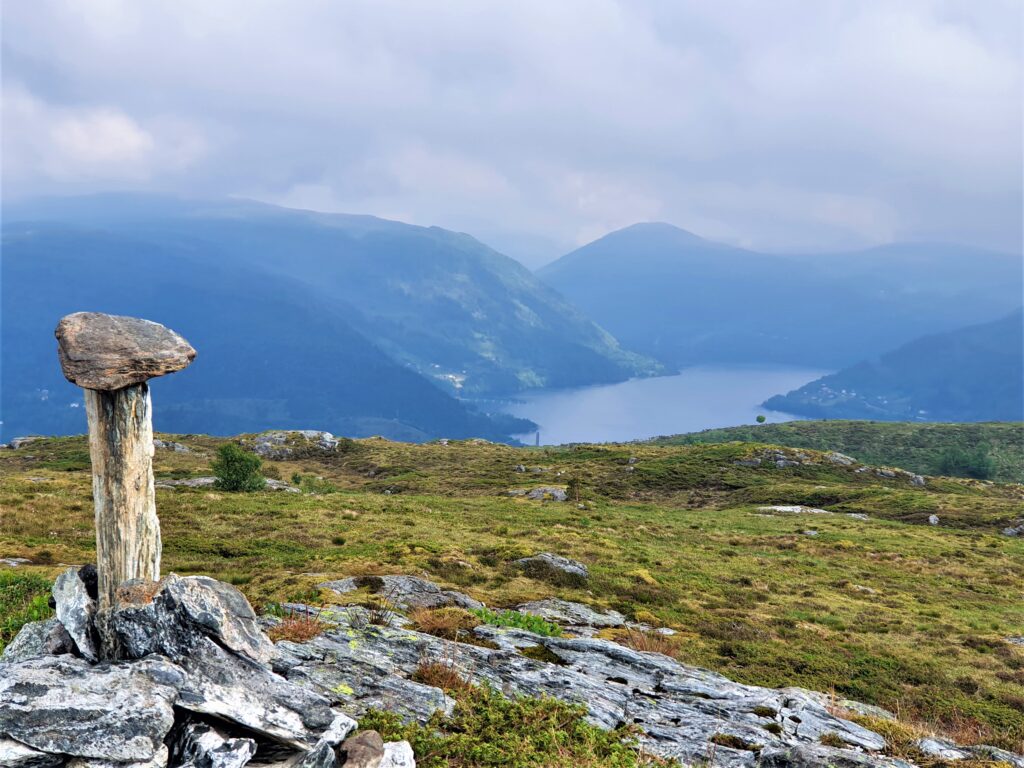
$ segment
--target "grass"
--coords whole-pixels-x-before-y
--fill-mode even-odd
[[[950,451],[974,452],[980,445],[992,461],[991,479],[1008,482],[1024,482],[1024,423],[975,423],[953,424],[829,420],[824,421],[804,421],[733,427],[658,438],[653,442],[664,445],[689,445],[723,443],[733,441],[771,443],[793,447],[845,453],[867,463],[899,467],[922,474],[943,474],[944,456]]]
[[[748,683],[780,687],[797,685],[883,706],[932,729],[974,733],[973,739],[1019,750],[1024,746],[1024,650],[1005,639],[1024,634],[1024,541],[998,533],[1024,510],[1024,488],[949,478],[930,478],[926,487],[819,462],[785,468],[739,466],[735,462],[764,449],[760,444],[579,446],[561,449],[520,449],[470,441],[416,446],[372,439],[356,441],[341,455],[265,463],[281,474],[321,477],[336,490],[318,494],[237,493],[185,488],[157,490],[166,572],[208,574],[239,586],[256,605],[294,601],[317,605],[338,597],[316,589],[319,582],[347,575],[411,573],[466,592],[497,609],[552,596],[620,610],[631,619],[676,629],[674,657]],[[83,437],[43,440],[28,451],[0,451],[0,557],[28,557],[33,563],[16,569],[17,578],[52,579],[66,563],[87,563],[95,556],[89,471],[45,468],[85,447]],[[592,573],[587,587],[557,587],[528,578],[511,566],[514,560],[545,550],[583,561]],[[208,476],[210,460],[223,440],[203,436],[172,436],[195,453],[157,452],[157,477]],[[554,484],[569,476],[580,477],[586,504],[535,501],[506,495],[509,490]],[[867,521],[842,515],[766,514],[757,508],[766,504],[798,504],[869,515]],[[0,615],[8,622],[10,598],[0,597]],[[517,463],[542,471],[516,473]],[[941,525],[927,525],[929,514],[939,515]]]
[[[570,765],[580,768],[633,768],[672,764],[637,753],[630,730],[606,731],[586,723],[583,708],[548,698],[507,698],[487,687],[464,686],[450,691],[456,698],[456,707],[450,716],[438,715],[425,726],[404,723],[393,713],[372,710],[361,718],[360,727],[379,731],[385,740],[409,740],[413,747],[420,768],[482,768],[490,766],[508,768],[560,768]]]
[[[45,619],[52,615],[49,602],[51,584],[47,579],[33,573],[24,573],[12,570],[0,570],[0,653],[6,647],[25,623]]]
[[[303,612],[290,612],[285,615],[279,623],[269,629],[268,635],[272,641],[288,640],[294,642],[306,642],[322,634],[328,629],[329,625],[321,619],[319,612],[314,614]]]

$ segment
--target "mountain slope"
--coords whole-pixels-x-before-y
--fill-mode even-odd
[[[442,435],[480,436],[498,440],[516,428],[504,417],[501,424],[474,412],[413,371],[393,361],[349,323],[345,306],[311,298],[306,287],[286,278],[270,278],[258,271],[241,269],[207,249],[190,249],[179,243],[157,244],[125,235],[49,224],[5,227],[3,246],[2,400],[2,434],[7,437],[34,432],[65,434],[86,431],[80,391],[62,379],[52,331],[61,315],[84,309],[140,316],[162,322],[183,334],[198,349],[197,361],[185,372],[153,381],[156,428],[184,432],[203,431],[226,434],[270,428],[318,428],[349,435],[381,434],[413,440]]]
[[[766,408],[815,417],[945,421],[1024,421],[1024,314],[1019,311],[997,321],[924,337],[904,345],[874,360],[866,361],[821,378],[785,395],[776,396],[765,402]]]
[[[616,381],[657,369],[653,363],[621,350],[617,342],[522,266],[470,237],[434,227],[420,227],[370,217],[297,211],[246,201],[188,201],[130,195],[101,195],[37,201],[7,209],[7,220],[78,222],[143,242],[176,246],[240,272],[257,270],[302,282],[322,301],[347,305],[347,320],[393,358],[468,395],[493,395],[534,387],[556,387]]]
[[[869,464],[898,467],[924,475],[951,475],[955,457],[981,454],[987,458],[991,471],[987,474],[991,479],[1007,482],[1024,482],[1024,423],[930,423],[827,420],[823,421],[798,421],[731,427],[656,438],[648,442],[660,445],[694,445],[736,442],[767,443],[796,448],[841,452]]]
[[[1019,304],[1023,269],[1018,258],[961,247],[902,244],[855,253],[795,257],[764,254],[711,242],[667,224],[638,224],[610,234],[567,255],[537,273],[631,349],[657,357],[671,367],[705,363],[764,362],[838,368],[927,333],[950,330],[1013,310]]]

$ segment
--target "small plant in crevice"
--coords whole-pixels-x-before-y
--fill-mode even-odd
[[[282,611],[281,606],[276,606],[278,611],[283,613],[282,620],[268,631],[268,635],[272,641],[286,640],[299,643],[308,641],[320,635],[329,628],[329,624],[321,619],[322,607],[313,611]]]

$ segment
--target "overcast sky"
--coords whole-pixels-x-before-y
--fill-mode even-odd
[[[1019,0],[691,0],[411,1],[407,0],[3,0],[3,196],[135,189],[199,196],[237,195],[312,209],[365,213],[467,231],[532,266],[636,220],[664,220],[714,239],[764,249],[833,249],[898,240],[950,240],[1010,250],[1021,249],[1022,163],[1022,5]]]

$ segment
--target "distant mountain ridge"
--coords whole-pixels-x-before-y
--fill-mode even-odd
[[[1024,312],[1018,310],[1002,319],[949,332],[926,336],[903,345],[874,359],[862,362],[821,378],[787,394],[770,398],[763,404],[770,409],[819,418],[865,418],[889,420],[950,421],[1024,421]]]
[[[757,362],[839,368],[923,335],[985,321],[1014,310],[1019,303],[1024,273],[1020,258],[957,245],[897,244],[842,254],[786,255],[767,254],[716,243],[664,223],[646,223],[613,232],[540,269],[537,274],[614,335],[626,347],[657,358],[672,369],[695,364]]]
[[[521,265],[467,235],[432,227],[423,227],[361,215],[329,214],[281,208],[248,200],[194,201],[140,196],[100,195],[80,198],[56,198],[7,208],[6,220],[76,222],[164,245],[175,244],[242,269],[257,269],[307,284],[322,300],[347,304],[347,319],[390,356],[462,394],[488,396],[539,387],[563,387],[618,381],[659,370],[655,363],[620,348],[618,342]]]

